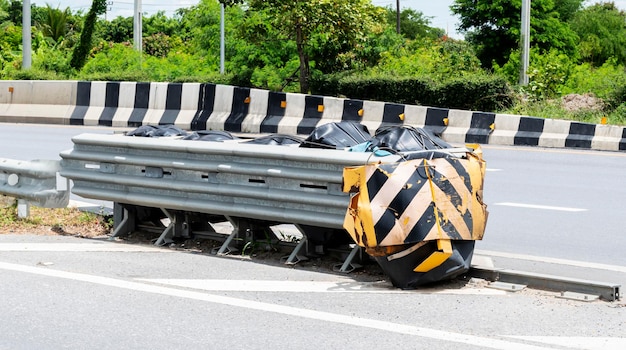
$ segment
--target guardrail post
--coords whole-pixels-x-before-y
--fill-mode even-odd
[[[18,199],[17,204],[17,212],[18,218],[23,219],[28,218],[30,214],[30,205],[27,201],[22,199]]]

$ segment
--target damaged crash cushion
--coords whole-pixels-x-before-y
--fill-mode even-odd
[[[442,264],[453,254],[452,241],[471,241],[483,239],[487,216],[486,206],[482,200],[483,182],[486,165],[482,158],[480,148],[476,144],[474,152],[468,151],[465,157],[459,158],[449,154],[442,153],[439,158],[427,159],[415,159],[392,163],[369,164],[364,166],[346,168],[343,175],[344,191],[350,193],[350,202],[345,218],[344,227],[356,242],[374,256],[395,253],[424,242],[435,241],[437,249],[426,260],[414,267],[415,272],[426,272]]]

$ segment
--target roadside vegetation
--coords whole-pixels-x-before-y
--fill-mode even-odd
[[[22,234],[59,235],[68,235],[80,237],[95,237],[109,234],[112,228],[112,218],[82,211],[76,208],[68,208],[54,209],[42,208],[31,206],[29,216],[25,218],[18,218],[16,201],[12,198],[0,195],[0,234]]]
[[[591,3],[580,0],[533,0],[531,12],[531,46],[529,84],[523,87],[518,86],[520,64],[519,37],[521,0],[456,0],[450,10],[459,18],[463,40],[449,38],[443,29],[431,26],[430,18],[417,11],[406,8],[401,11],[401,32],[396,33],[396,9],[380,7],[370,0],[316,0],[301,2],[282,0],[221,0],[226,6],[226,27],[225,74],[220,74],[220,0],[202,0],[195,6],[179,9],[171,18],[160,12],[143,18],[143,55],[133,49],[133,21],[132,17],[105,19],[106,0],[94,0],[88,12],[32,5],[32,68],[22,70],[22,0],[0,0],[0,79],[59,79],[131,81],[210,82],[290,92],[299,92],[454,108],[460,108],[598,123],[604,118],[611,124],[626,125],[626,14],[612,2]]]

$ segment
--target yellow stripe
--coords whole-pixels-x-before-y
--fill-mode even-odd
[[[440,224],[450,222],[462,238],[467,240],[471,240],[472,236],[463,217],[453,202],[451,202],[449,196],[438,187],[433,185],[435,192],[436,202],[435,206],[437,207],[438,211],[442,217],[439,221]],[[445,232],[446,238],[452,238]]]
[[[359,192],[352,196],[350,206],[344,220],[344,227],[358,244],[365,247],[372,247],[377,246],[377,242],[372,218],[368,191],[366,183],[366,176],[363,175],[370,171],[368,166],[360,166],[362,167],[345,168],[343,176],[344,180],[344,184],[343,188],[345,193],[354,188]],[[369,166],[374,168],[376,166]]]
[[[435,196],[434,185],[431,174],[430,173],[429,165],[426,159],[424,159],[423,162],[425,169],[425,174],[426,172],[428,178],[431,191],[432,198],[432,202],[435,203],[434,208],[434,213],[436,221],[437,233],[438,237],[436,238],[443,238],[442,235],[440,222],[436,199]]]
[[[460,176],[455,168],[446,160],[441,158],[432,160],[437,172],[441,174],[453,187],[461,199],[461,203],[458,203],[457,210],[464,214],[471,205],[470,203],[472,196],[470,190],[466,187],[464,178]],[[467,170],[468,162],[465,160],[459,160],[459,164],[463,166]]]

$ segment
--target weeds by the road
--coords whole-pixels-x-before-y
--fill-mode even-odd
[[[0,205],[0,234],[12,233],[13,234],[48,234],[53,235],[57,234],[78,236],[83,237],[93,237],[105,235],[109,233],[112,227],[112,219],[107,217],[100,216],[89,212],[83,212],[76,208],[66,208],[56,209],[42,208],[31,206],[30,211],[30,215],[26,218],[18,218],[17,209],[17,205],[14,200],[8,199],[5,196],[2,202],[6,205]]]

